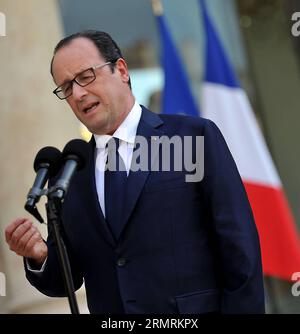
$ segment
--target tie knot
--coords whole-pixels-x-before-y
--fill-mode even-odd
[[[109,152],[111,151],[116,152],[114,151],[118,151],[120,144],[120,139],[115,137],[113,137],[107,142],[106,147]]]
[[[118,151],[120,143],[120,139],[112,137],[107,143],[106,147],[107,151],[106,170],[113,171],[118,171],[127,173],[126,172],[126,168],[123,160],[121,156]]]

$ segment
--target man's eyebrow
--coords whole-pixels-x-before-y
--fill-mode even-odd
[[[62,82],[59,86],[59,87],[67,83],[72,81],[77,75],[90,68],[91,68],[90,66],[89,68],[85,68],[75,71],[74,75],[73,75],[72,79],[67,79]]]

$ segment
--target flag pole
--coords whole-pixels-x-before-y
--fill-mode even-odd
[[[162,4],[160,0],[151,0],[152,4],[152,9],[155,16],[162,16],[163,14],[163,8]]]

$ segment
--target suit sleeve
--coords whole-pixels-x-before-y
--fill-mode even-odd
[[[211,227],[213,233],[220,272],[222,289],[221,313],[265,313],[263,279],[259,239],[251,208],[240,176],[235,163],[224,139],[218,127],[212,122],[207,120],[204,135],[204,177],[202,183],[205,199],[209,211]]]

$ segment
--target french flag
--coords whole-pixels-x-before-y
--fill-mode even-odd
[[[287,202],[280,179],[247,97],[232,69],[210,18],[204,0],[199,0],[201,8],[206,35],[205,60],[205,75],[202,90],[202,115],[214,121],[221,130],[224,136],[237,165],[248,195],[254,215],[260,239],[264,274],[284,279],[291,280],[292,274],[300,271],[300,244],[295,223]]]

